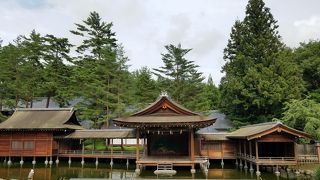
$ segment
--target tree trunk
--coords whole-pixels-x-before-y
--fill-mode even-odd
[[[33,97],[31,97],[30,102],[30,108],[33,108]]]
[[[19,97],[20,96],[16,96],[15,103],[15,108],[17,108],[18,107]]]
[[[123,143],[123,139],[121,137],[121,151],[124,151]]]
[[[0,111],[2,111],[3,107],[2,98],[0,98]]]
[[[49,95],[48,95],[46,103],[46,108],[49,108],[51,96]]]

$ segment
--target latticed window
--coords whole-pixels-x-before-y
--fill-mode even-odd
[[[15,150],[19,150],[23,149],[23,142],[21,141],[12,141],[11,146],[12,149]]]
[[[30,150],[34,149],[34,142],[32,141],[24,141],[24,149],[26,150]]]

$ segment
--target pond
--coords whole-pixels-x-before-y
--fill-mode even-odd
[[[51,168],[39,163],[34,168],[35,173],[34,176],[34,180],[44,180],[48,179],[51,180],[86,178],[120,179],[132,179],[136,178],[134,171],[135,167],[133,164],[128,167],[123,163],[119,163],[115,164],[111,170],[109,163],[101,163],[96,168],[94,163],[86,163],[84,167],[82,168],[79,162],[74,162],[70,167],[66,164],[60,162],[59,166],[53,165]],[[218,165],[212,165],[208,171],[208,178],[199,168],[193,176],[188,169],[178,169],[177,171],[178,173],[171,178],[178,179],[193,179],[191,178],[200,179],[256,179],[255,173],[251,173],[248,171],[241,170],[232,164],[228,164],[223,169]],[[22,168],[17,161],[10,167],[4,164],[0,164],[0,178],[7,179],[27,179],[28,174],[32,167],[32,163],[25,163]],[[262,179],[269,180],[273,180],[296,179],[294,173],[288,174],[282,171],[280,177],[276,177],[273,173],[262,171]],[[152,173],[155,171],[151,169],[147,169],[142,171],[141,175],[137,178],[146,179],[150,179],[165,178],[167,177],[158,177]],[[299,179],[309,179],[303,176],[300,176]]]

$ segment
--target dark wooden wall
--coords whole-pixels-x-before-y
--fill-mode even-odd
[[[53,133],[48,131],[30,132],[16,131],[18,132],[0,132],[0,156],[4,157],[5,156],[26,156],[30,157],[37,156],[52,156],[53,152],[57,149],[57,144],[53,139]]]
[[[200,149],[201,147],[200,154],[202,156],[206,156],[210,158],[208,159],[234,159],[237,157],[235,156],[236,150],[236,143],[232,141],[203,141],[202,140]]]

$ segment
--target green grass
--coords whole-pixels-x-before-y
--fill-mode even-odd
[[[96,140],[95,143],[95,150],[108,151],[112,150],[111,149],[111,146],[107,147],[104,140]],[[93,150],[93,147],[94,141],[90,139],[89,140],[85,140],[84,145],[85,143],[85,150]],[[125,145],[124,147],[123,145],[123,150],[126,151],[136,151],[136,146],[134,145]],[[117,145],[115,145],[112,147],[113,151],[122,151],[121,146]],[[143,146],[140,146],[140,150],[143,150]]]

